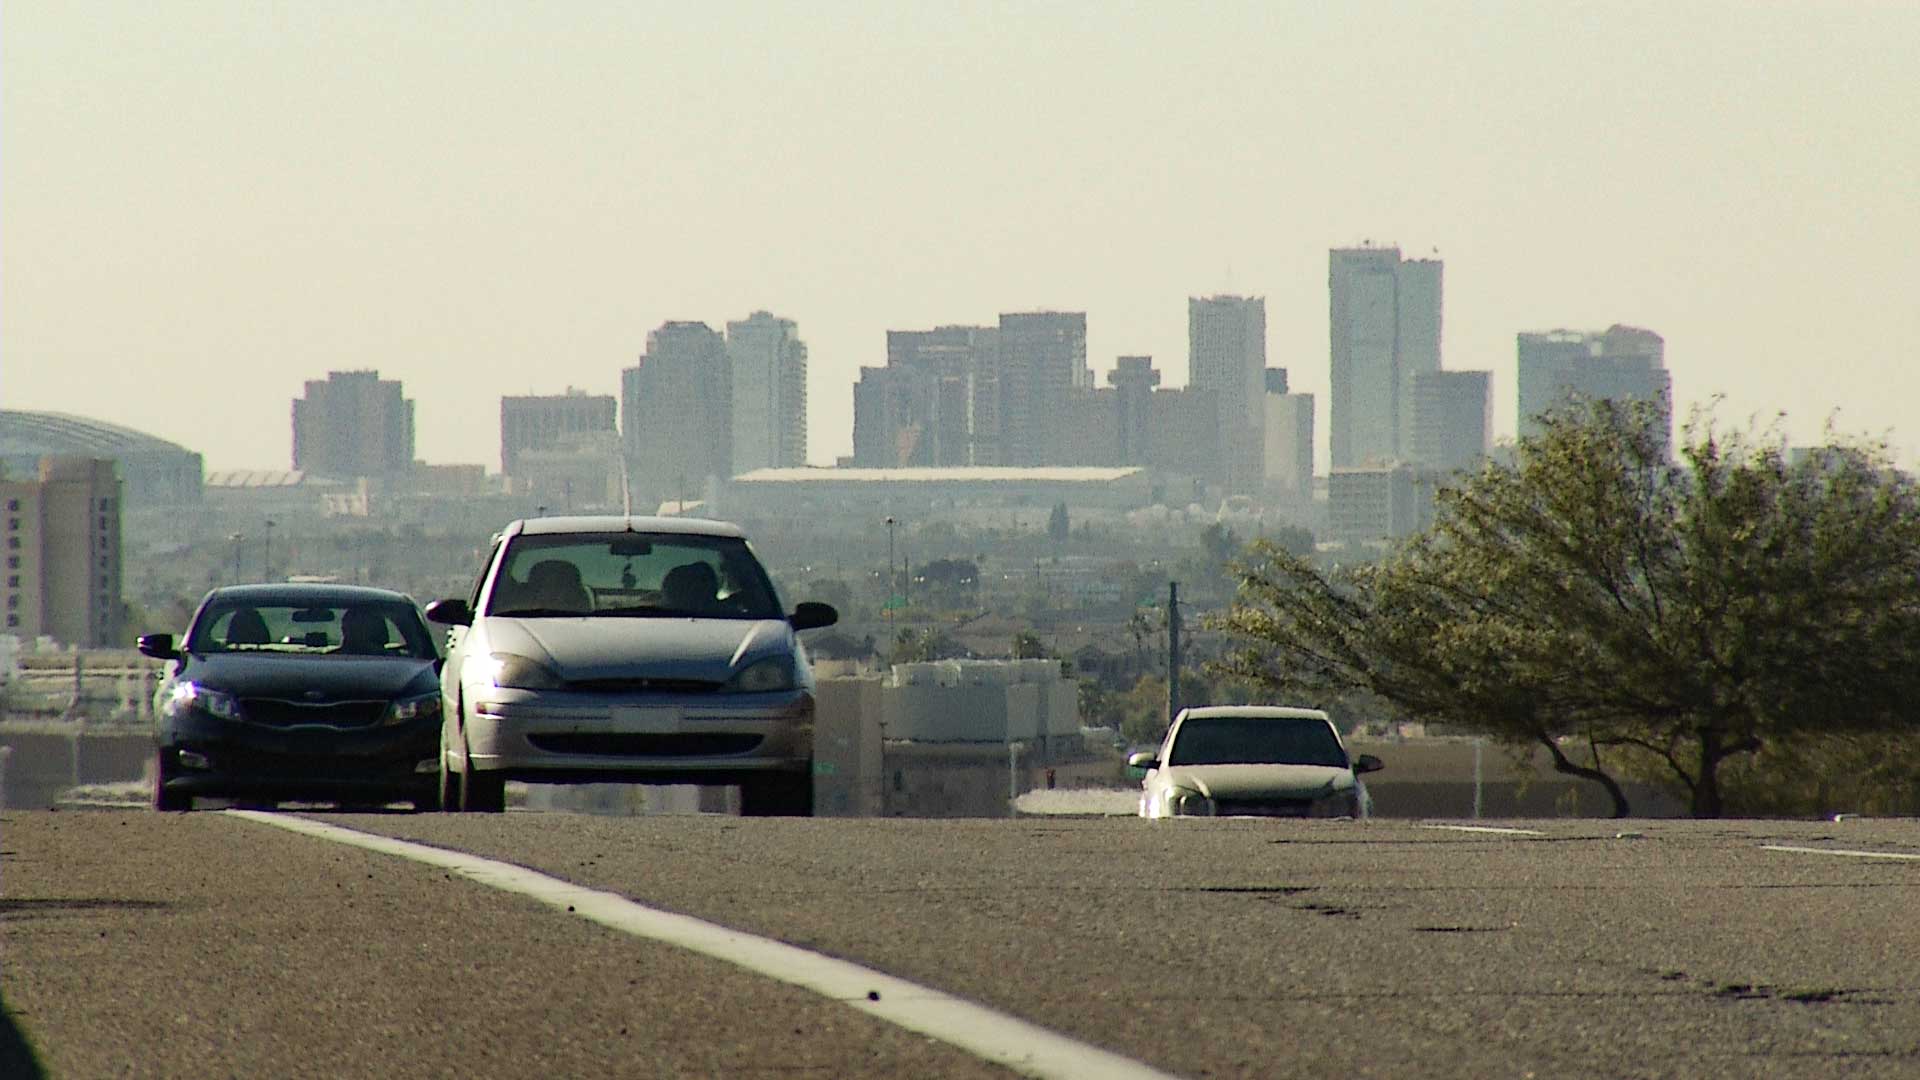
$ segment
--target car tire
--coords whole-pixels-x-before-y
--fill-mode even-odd
[[[169,765],[167,751],[156,751],[152,797],[152,808],[158,812],[185,812],[193,810],[193,796],[183,793],[167,791],[165,784],[175,777],[176,773]]]
[[[439,775],[437,790],[437,809],[443,812],[452,813],[463,812],[463,786],[461,773],[452,771],[447,762],[444,748],[440,756]]]
[[[462,785],[464,800],[464,808],[467,812],[482,813],[502,813],[505,808],[505,777],[496,772],[470,771],[462,776]]]
[[[813,815],[813,784],[811,764],[804,772],[776,773],[744,780],[740,786],[742,816],[809,817]]]

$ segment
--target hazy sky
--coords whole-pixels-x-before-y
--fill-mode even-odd
[[[651,329],[672,318],[721,324],[762,308],[796,320],[810,348],[810,459],[821,464],[850,451],[852,386],[860,366],[884,364],[884,330],[994,321],[1002,310],[1085,310],[1090,364],[1102,379],[1119,354],[1152,353],[1170,386],[1186,383],[1186,297],[1227,291],[1266,297],[1270,360],[1318,400],[1322,467],[1326,463],[1327,249],[1370,240],[1445,259],[1445,366],[1494,371],[1496,432],[1513,431],[1515,332],[1629,323],[1661,332],[1681,408],[1721,395],[1725,422],[1784,412],[1796,441],[1814,441],[1831,415],[1844,432],[1886,435],[1912,463],[1920,433],[1920,3],[1875,3],[1029,3],[128,3],[9,0],[0,19],[0,404],[122,422],[204,452],[209,468],[288,468],[291,400],[330,370],[376,368],[416,402],[418,456],[498,468],[499,396],[581,389],[614,395]]]

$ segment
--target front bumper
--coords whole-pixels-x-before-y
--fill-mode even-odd
[[[784,691],[760,694],[608,695],[555,691],[496,690],[466,705],[464,721],[471,769],[504,772],[508,778],[564,782],[618,779],[717,784],[730,782],[738,776],[810,769],[815,701],[810,691]],[[449,740],[449,767],[459,769],[458,752]]]
[[[312,728],[284,729],[197,717],[169,723],[161,732],[159,747],[166,774],[165,789],[179,794],[249,798],[387,801],[428,797],[437,786],[438,715],[420,721],[386,727],[359,729]]]

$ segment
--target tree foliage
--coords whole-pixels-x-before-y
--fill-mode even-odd
[[[1838,444],[1794,462],[1779,437],[1723,435],[1696,418],[1676,463],[1669,458],[1664,415],[1658,408],[1602,402],[1548,416],[1542,434],[1519,442],[1512,466],[1492,465],[1439,494],[1435,525],[1376,564],[1321,574],[1299,557],[1263,543],[1240,568],[1240,597],[1216,623],[1241,642],[1221,667],[1269,687],[1320,693],[1361,692],[1378,696],[1403,713],[1546,747],[1559,769],[1603,784],[1621,815],[1628,809],[1618,779],[1648,764],[1685,794],[1698,817],[1724,813],[1723,766],[1768,752],[1772,763],[1815,738],[1897,730],[1909,721],[1902,703],[1920,691],[1920,610],[1912,585],[1920,573],[1920,503],[1911,479],[1888,468],[1882,448]]]

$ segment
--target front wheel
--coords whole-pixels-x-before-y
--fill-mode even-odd
[[[442,812],[455,813],[464,811],[462,775],[449,769],[444,749],[440,757],[437,793],[437,808]]]
[[[167,782],[176,776],[169,764],[167,751],[159,749],[156,753],[151,806],[157,812],[187,812],[193,809],[193,797],[187,794],[169,791],[166,787]]]

